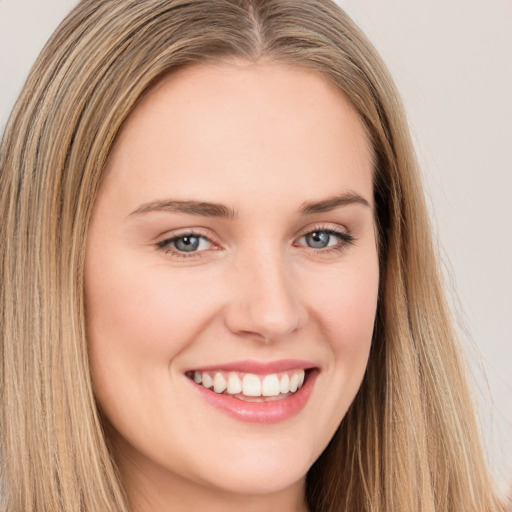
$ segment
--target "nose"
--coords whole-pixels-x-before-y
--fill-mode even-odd
[[[298,293],[296,280],[294,280],[290,267],[282,255],[276,250],[274,253],[254,253],[236,264],[230,275],[231,299],[225,312],[225,322],[229,330],[238,335],[253,337],[266,342],[277,341],[295,332],[305,324],[307,319],[307,310]]]

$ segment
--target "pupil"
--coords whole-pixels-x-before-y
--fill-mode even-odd
[[[329,242],[330,238],[330,234],[320,231],[322,232],[314,232],[306,236],[307,245],[313,248],[323,248],[327,246]]]
[[[179,251],[188,252],[192,252],[198,249],[199,243],[199,237],[193,236],[186,236],[178,239],[174,242],[175,246]]]

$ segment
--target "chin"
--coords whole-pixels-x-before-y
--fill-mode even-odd
[[[268,495],[278,493],[297,485],[301,485],[307,473],[309,467],[301,468],[301,471],[282,468],[278,470],[271,467],[252,468],[244,467],[242,472],[238,469],[232,470],[225,470],[220,474],[215,475],[215,481],[209,484],[231,494],[239,494],[248,496],[253,495]]]
[[[216,469],[213,475],[205,475],[205,479],[217,488],[223,488],[226,492],[250,495],[260,495],[277,493],[293,486],[301,484],[316,457],[308,456],[307,451],[302,452],[297,448],[298,444],[292,442],[293,446],[283,447],[275,447],[266,450],[259,447],[254,450],[243,451],[234,449],[229,451]]]

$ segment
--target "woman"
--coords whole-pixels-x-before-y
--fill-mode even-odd
[[[464,373],[442,292],[415,160],[400,102],[388,73],[368,41],[340,9],[328,1],[126,1],[82,1],[55,33],[35,65],[7,127],[1,151],[1,238],[2,406],[1,427],[2,487],[6,511],[235,510],[385,511],[500,510],[484,464]]]

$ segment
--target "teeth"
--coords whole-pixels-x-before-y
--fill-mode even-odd
[[[283,393],[289,393],[290,391],[290,380],[288,374],[284,374],[280,382],[280,392]]]
[[[242,392],[242,383],[240,379],[236,373],[232,372],[231,372],[228,377],[227,393],[232,394],[237,394]]]
[[[298,387],[299,377],[297,373],[294,373],[291,378],[290,381],[290,392],[294,392],[297,391]]]
[[[221,373],[217,373],[214,378],[213,383],[215,393],[222,393],[226,390],[227,386],[227,382],[225,378],[223,377]]]
[[[280,394],[280,383],[278,378],[276,374],[272,374],[266,376],[263,380],[261,386],[261,396],[276,396]]]
[[[261,396],[261,382],[258,376],[254,374],[246,374],[243,379],[242,382],[243,391],[241,392],[246,396],[250,396],[254,397]]]
[[[301,369],[283,373],[260,376],[251,373],[243,374],[236,372],[229,372],[227,375],[219,371],[215,373],[213,377],[210,373],[195,371],[191,377],[196,383],[214,391],[219,394],[224,393],[235,395],[243,395],[249,397],[275,397],[295,392],[303,386],[305,375],[305,371]]]
[[[208,373],[203,372],[202,375],[202,385],[207,388],[211,388],[213,385],[213,381],[211,377]]]

